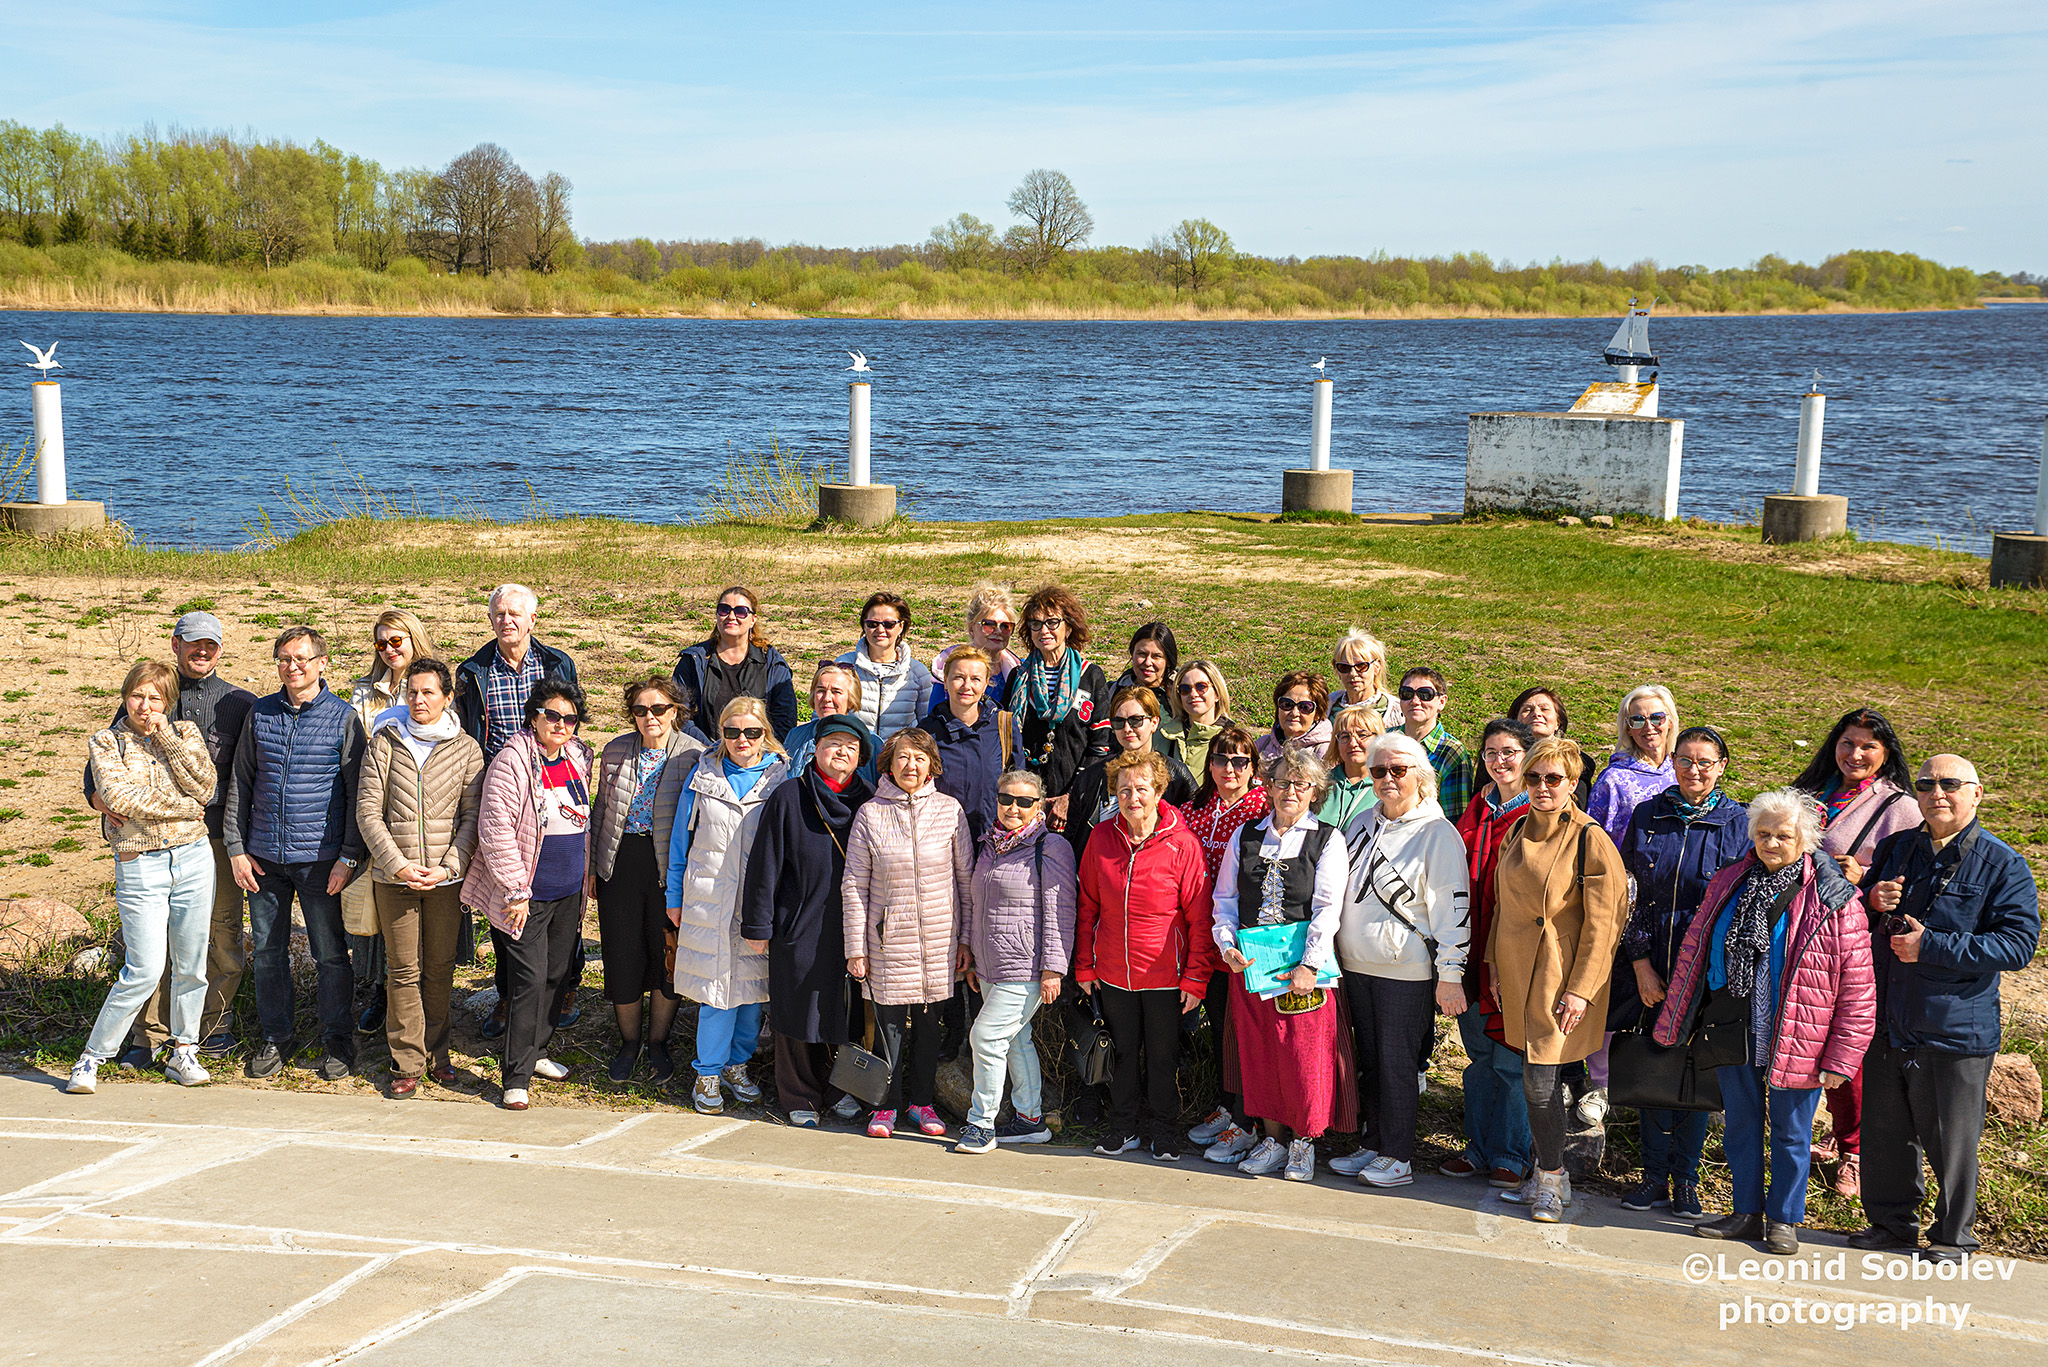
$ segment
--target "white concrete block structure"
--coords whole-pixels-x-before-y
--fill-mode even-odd
[[[1585,514],[1628,513],[1670,520],[1677,517],[1684,421],[1627,414],[1574,411],[1567,413],[1501,412],[1469,415],[1465,511],[1554,510]]]

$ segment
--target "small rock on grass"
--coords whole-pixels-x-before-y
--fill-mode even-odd
[[[2030,1126],[2039,1124],[2043,1114],[2043,1092],[2041,1076],[2031,1058],[2021,1053],[2005,1053],[1995,1056],[1988,1084],[1988,1103],[1990,1114],[2008,1124]]]
[[[1562,516],[1557,519],[1557,525],[1561,527],[1575,527],[1583,525],[1583,520],[1575,516]]]
[[[1607,515],[1597,515],[1588,519],[1590,525],[1598,528],[1611,529],[1615,526],[1614,517]]]

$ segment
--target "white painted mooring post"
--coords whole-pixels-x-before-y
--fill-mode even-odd
[[[2040,470],[2037,476],[2037,493],[2032,533],[2037,536],[2048,536],[2048,419],[2043,419],[2042,454]]]
[[[1803,395],[1801,400],[1794,487],[1794,495],[1817,496],[1826,396],[1815,390]]]
[[[43,380],[32,383],[32,409],[37,471],[38,503],[47,506],[61,505],[67,502],[65,454],[61,406],[61,385],[55,381]]]
[[[868,382],[857,380],[849,383],[849,435],[848,439],[849,481],[854,486],[870,485],[870,386]]]
[[[1335,382],[1328,378],[1320,378],[1313,383],[1313,413],[1310,469],[1326,472],[1329,468],[1333,386]]]

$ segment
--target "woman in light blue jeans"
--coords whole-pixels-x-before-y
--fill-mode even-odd
[[[1044,817],[1044,786],[1036,774],[1012,770],[998,780],[996,824],[985,834],[972,879],[969,909],[962,922],[961,941],[972,957],[970,982],[977,984],[983,1000],[968,1037],[973,1063],[973,1090],[968,1119],[955,1145],[960,1152],[985,1153],[1000,1143],[1044,1143],[1051,1138],[1041,1113],[1041,1070],[1029,1022],[1039,1009],[1056,999],[1072,953],[1077,881],[1075,857],[1068,841],[1049,834]],[[1007,1072],[1015,1116],[999,1127],[994,1124]]]
[[[205,975],[215,886],[214,858],[204,822],[204,808],[215,792],[216,774],[200,730],[192,721],[169,719],[178,694],[177,676],[167,665],[144,659],[131,669],[123,684],[124,714],[87,741],[93,780],[106,815],[102,825],[115,854],[115,893],[127,958],[64,1088],[71,1093],[93,1093],[99,1064],[120,1050],[134,1019],[158,988],[168,958],[173,971],[167,1023],[174,1043],[165,1073],[186,1086],[211,1080],[195,1051],[207,984]]]

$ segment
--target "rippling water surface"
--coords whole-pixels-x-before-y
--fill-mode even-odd
[[[873,362],[873,473],[906,488],[918,516],[966,519],[1214,508],[1276,509],[1282,468],[1307,464],[1310,362],[1326,354],[1337,382],[1332,463],[1355,469],[1359,511],[1461,507],[1466,414],[1491,409],[1561,410],[1608,369],[1597,360],[1614,320],[1093,323],[347,318],[12,313],[13,335],[60,345],[72,492],[101,500],[154,543],[237,545],[260,507],[283,512],[282,486],[358,472],[379,488],[435,505],[478,499],[495,511],[517,511],[529,481],[556,510],[687,521],[730,456],[779,439],[807,455],[844,461],[846,348],[863,349]],[[1654,320],[1651,338],[1663,357],[1661,414],[1686,419],[1681,514],[1720,518],[1756,509],[1763,494],[1790,488],[1800,390],[1817,367],[1830,394],[1822,489],[1850,496],[1852,524],[1864,535],[1986,550],[1990,531],[2030,523],[2048,393],[2048,305],[1948,313]],[[25,392],[0,435],[15,444],[30,430]]]

